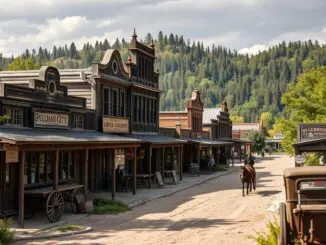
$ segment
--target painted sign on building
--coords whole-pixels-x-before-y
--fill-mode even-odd
[[[38,127],[55,128],[68,128],[69,126],[69,114],[67,113],[60,112],[48,111],[34,110],[34,127]]]
[[[129,122],[128,118],[124,118],[108,117],[103,117],[103,132],[110,133],[128,133],[129,131]]]

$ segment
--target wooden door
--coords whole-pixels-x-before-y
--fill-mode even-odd
[[[10,215],[14,213],[17,208],[18,188],[18,184],[19,178],[16,177],[19,175],[18,170],[18,163],[5,163],[5,152],[1,152],[0,155],[1,159],[0,164],[0,192],[1,190],[0,197],[0,215],[2,216]]]

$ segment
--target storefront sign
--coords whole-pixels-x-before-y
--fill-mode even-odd
[[[19,161],[19,152],[18,147],[10,146],[12,147],[6,147],[6,163],[15,163]]]
[[[322,124],[318,123],[320,124],[300,124],[299,127],[298,133],[299,133],[298,137],[298,141],[313,140],[324,138],[326,138],[326,124]]]
[[[68,128],[69,126],[69,114],[60,112],[43,111],[35,110],[34,113],[34,127],[40,127],[59,128]]]
[[[105,117],[104,117],[103,118],[103,132],[105,132],[110,133],[108,132],[115,133],[128,133],[129,131],[129,120],[126,118]]]
[[[125,154],[123,149],[116,149],[115,152],[115,168],[124,169],[125,165]]]

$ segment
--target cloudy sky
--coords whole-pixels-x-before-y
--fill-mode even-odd
[[[133,29],[136,26],[138,37],[144,37],[149,31],[156,37],[160,29],[166,34],[174,33],[196,41],[202,41],[207,45],[222,45],[244,52],[254,53],[269,46],[282,41],[316,39],[321,43],[326,43],[326,0],[18,0],[0,0],[0,53],[7,55],[22,53],[26,48],[37,50],[39,46],[51,48],[54,44],[61,45],[74,41],[79,48],[87,41],[92,42],[106,38],[110,41],[123,37],[128,41],[131,37]]]

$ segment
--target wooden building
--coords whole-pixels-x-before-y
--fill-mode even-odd
[[[180,156],[183,143],[184,142],[176,138],[159,135],[159,100],[161,91],[158,83],[159,73],[154,70],[155,54],[155,47],[152,41],[148,46],[138,42],[136,33],[134,31],[130,44],[130,55],[127,61],[123,61],[118,50],[107,50],[101,62],[92,65],[91,69],[70,69],[60,70],[62,84],[66,86],[69,95],[80,97],[86,99],[86,108],[95,110],[95,130],[105,133],[112,133],[137,140],[142,142],[141,148],[136,151],[137,169],[137,179],[139,179],[139,184],[145,183],[150,189],[155,172],[160,172],[163,176],[167,167],[171,168],[168,162],[164,163],[170,159],[169,154],[173,151],[173,155]],[[28,84],[28,79],[34,78],[38,75],[34,71],[9,72],[0,72],[0,81],[7,83],[25,86]],[[101,189],[96,179],[95,179],[90,183],[96,191]],[[125,166],[121,166],[127,174],[130,174],[132,168],[127,163]],[[105,167],[95,170],[103,174]],[[176,167],[176,171],[181,175],[180,168]],[[181,157],[175,157],[179,163]]]
[[[223,109],[207,109],[203,107],[203,103],[201,102],[200,93],[198,90],[194,90],[191,98],[186,101],[186,111],[160,111],[160,127],[162,127],[161,131],[168,128],[174,128],[181,139],[187,140],[187,143],[184,148],[184,158],[183,167],[184,171],[192,171],[194,163],[199,164],[199,169],[207,169],[210,156],[214,156],[216,163],[226,163],[225,152],[226,147],[232,145],[231,132],[232,123],[229,119],[228,112]]]
[[[31,79],[26,87],[5,83],[0,83],[0,115],[6,115],[6,120],[0,124],[0,216],[6,216],[18,211],[20,224],[24,222],[24,205],[36,197],[44,197],[46,201],[46,209],[49,220],[53,222],[57,221],[60,216],[53,214],[51,203],[56,201],[56,210],[61,210],[63,203],[63,196],[60,192],[67,191],[75,194],[76,187],[87,194],[87,191],[110,190],[114,199],[116,181],[115,180],[115,166],[125,159],[124,151],[135,151],[142,141],[136,139],[110,134],[106,134],[96,131],[95,111],[86,108],[86,99],[68,95],[66,86],[61,85],[59,71],[53,67],[42,67],[37,78]],[[136,192],[136,157],[130,158],[129,164],[132,170],[133,191]],[[74,201],[74,194],[72,194],[72,206]]]

